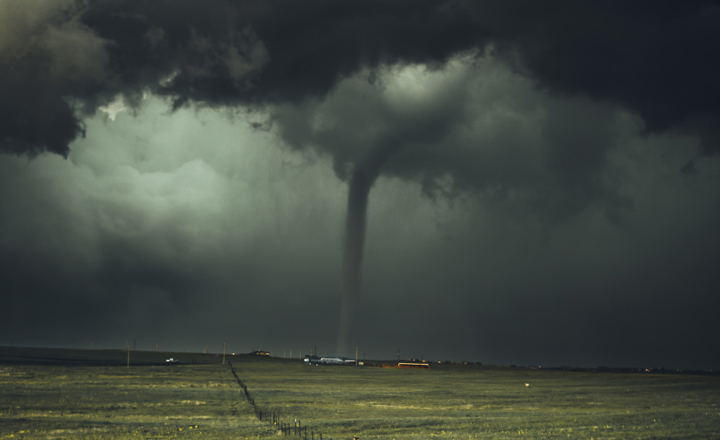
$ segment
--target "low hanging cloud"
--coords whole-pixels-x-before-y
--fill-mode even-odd
[[[82,118],[123,94],[129,104],[137,105],[143,93],[149,92],[170,98],[176,107],[187,104],[225,106],[289,102],[324,96],[343,79],[366,69],[417,63],[438,68],[459,51],[482,50],[492,43],[500,57],[553,93],[585,96],[624,107],[642,118],[648,131],[658,132],[675,129],[701,134],[706,152],[717,150],[717,89],[713,83],[720,67],[712,55],[719,49],[720,8],[715,2],[651,3],[593,2],[580,5],[571,1],[536,2],[390,1],[355,1],[339,3],[323,0],[299,3],[291,1],[161,1],[149,3],[129,1],[41,1],[28,6],[14,0],[2,1],[3,36],[0,57],[3,61],[0,142],[3,151],[19,154],[49,151],[66,155],[69,142],[83,132]]]
[[[4,66],[0,73],[0,152],[34,155],[46,151],[66,156],[68,152],[68,144],[85,130],[79,116],[71,106],[69,100],[87,98],[102,89],[110,74],[107,69],[108,57],[105,42],[79,20],[83,8],[73,1],[41,1],[29,3],[14,1],[2,1],[0,6],[0,63]]]
[[[622,172],[608,159],[619,138],[640,128],[627,112],[585,98],[557,97],[536,88],[532,81],[497,63],[493,57],[470,53],[454,57],[440,70],[416,65],[389,68],[373,74],[373,83],[367,81],[367,72],[342,81],[327,98],[272,107],[269,123],[276,128],[286,144],[300,150],[313,149],[332,158],[336,175],[341,179],[350,181],[354,167],[377,155],[378,150],[386,153],[375,167],[370,187],[378,174],[421,183],[424,194],[432,198],[445,197],[453,199],[469,193],[487,200],[501,200],[522,206],[548,220],[564,218],[592,205],[621,210],[631,202],[616,190],[622,182]]]

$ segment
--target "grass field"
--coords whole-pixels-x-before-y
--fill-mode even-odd
[[[123,366],[126,354],[120,351],[106,351],[14,350],[5,349],[0,364],[0,438],[114,439],[181,438],[219,439],[256,437],[268,433],[267,427],[260,423],[245,400],[228,366],[219,365],[221,359],[213,355],[185,355],[195,363],[188,365],[165,365],[167,354],[131,352],[132,367]]]
[[[238,377],[246,384],[257,406],[266,413],[274,409],[286,423],[300,420],[311,431],[323,433],[324,439],[348,439],[357,434],[363,439],[480,438],[718,438],[720,430],[720,378],[714,376],[584,373],[476,366],[438,365],[429,370],[308,366],[296,360],[234,356],[229,358]],[[0,353],[0,438],[67,438],[90,439],[179,438],[239,439],[278,437],[275,425],[257,419],[230,369],[215,355],[152,353],[130,353],[138,365],[123,367],[123,351],[56,351],[1,348]],[[164,357],[175,356],[188,363],[172,366],[164,365]]]

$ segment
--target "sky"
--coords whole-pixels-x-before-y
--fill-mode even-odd
[[[277,0],[158,0],[0,0],[0,341],[2,345],[90,348],[125,348],[222,352],[266,350],[277,356],[316,353],[384,359],[417,358],[502,364],[720,369],[720,329],[716,324],[720,287],[720,86],[720,1],[575,1]]]

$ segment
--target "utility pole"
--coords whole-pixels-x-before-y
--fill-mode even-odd
[[[399,362],[400,360],[400,348],[398,348],[397,351],[397,356]]]
[[[129,343],[126,348],[127,348],[127,366],[129,369],[130,363],[130,354]]]
[[[355,361],[355,364],[357,367],[358,363],[358,348],[356,345]]]
[[[224,366],[225,362],[226,348],[226,344],[224,341],[223,346],[223,359],[222,363]]]

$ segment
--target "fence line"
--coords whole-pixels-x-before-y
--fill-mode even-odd
[[[267,409],[264,411],[255,403],[255,399],[248,390],[247,386],[237,375],[231,362],[227,361],[232,373],[241,389],[242,389],[249,404],[253,406],[254,412],[256,416],[262,422],[266,422],[270,424],[282,435],[300,436],[302,440],[314,440],[316,439],[323,440],[323,435],[321,432],[317,433],[311,430],[308,433],[308,425],[303,426],[298,419],[290,423],[283,422],[276,410],[272,409]],[[326,438],[326,440],[332,440],[332,438]]]

